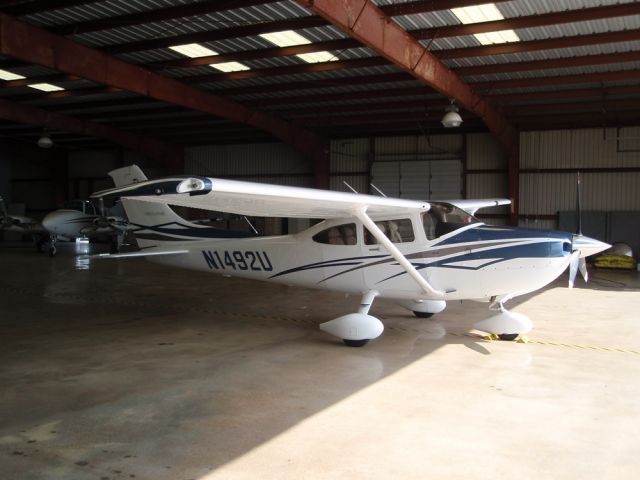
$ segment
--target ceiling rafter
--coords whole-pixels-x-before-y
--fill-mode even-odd
[[[265,130],[281,140],[293,146],[314,160],[319,185],[328,184],[328,156],[325,139],[314,133],[286,122],[274,116],[253,110],[230,100],[214,95],[117,59],[111,56],[15,19],[0,13],[1,53],[26,61],[52,68],[65,74],[82,76],[87,79],[106,85],[110,85],[181,106],[194,110],[248,124]]]
[[[616,5],[568,10],[537,15],[525,16],[492,21],[467,24],[451,25],[410,31],[413,36],[420,39],[442,38],[492,32],[571,23],[607,18],[627,16],[640,14],[640,4],[634,3],[625,3]]]
[[[568,85],[575,85],[587,83],[599,83],[610,81],[621,81],[636,80],[640,79],[640,70],[624,70],[620,71],[570,75],[546,76],[527,78],[473,83],[475,90],[488,91],[511,88],[521,88],[547,86]]]
[[[74,23],[55,28],[54,32],[61,35],[67,35],[91,32],[147,23],[172,20],[257,5],[272,3],[281,0],[210,0],[194,4],[171,7],[151,11],[105,18],[98,20]],[[389,16],[407,15],[482,4],[487,0],[432,0],[427,2],[422,0],[395,5],[387,5],[380,7]],[[234,38],[261,33],[269,33],[259,29],[266,28],[270,31],[291,30],[310,27],[299,27],[306,24],[296,21],[299,19],[289,19],[284,21],[274,22],[266,22],[240,27],[234,27],[223,29],[227,38]],[[223,39],[217,33],[215,37],[193,37],[184,35],[171,37],[176,41],[170,45],[175,44],[217,40]],[[113,53],[124,53],[128,48],[132,48],[136,51],[146,44],[138,42],[131,42],[118,47],[125,50],[110,51]],[[329,23],[319,17],[307,17],[310,19],[306,25],[313,26],[323,26]],[[200,40],[189,40],[193,38],[200,38]],[[160,48],[154,45],[150,48]],[[497,0],[501,2],[508,0]]]
[[[504,102],[522,102],[541,101],[557,99],[576,98],[605,97],[619,95],[640,95],[640,85],[632,85],[628,86],[619,86],[592,88],[568,89],[534,92],[490,95],[496,104]]]
[[[15,122],[24,123],[50,129],[60,130],[108,140],[145,155],[161,162],[168,166],[172,171],[182,171],[182,164],[183,150],[179,146],[155,139],[132,134],[106,125],[102,125],[69,116],[51,112],[37,108],[0,99],[0,117]]]
[[[27,3],[23,2],[18,4],[0,8],[3,13],[14,16],[20,16],[72,7],[93,3],[97,3],[98,0],[37,0]]]
[[[568,48],[591,45],[635,41],[640,37],[640,29],[631,29],[629,30],[563,37],[549,39],[525,41],[500,44],[486,45],[475,47],[468,47],[443,50],[435,52],[440,59],[449,59],[475,57],[499,55],[514,53],[520,53],[541,50]]]
[[[198,3],[174,6],[156,10],[144,11],[133,14],[128,14],[69,24],[54,28],[50,31],[60,35],[73,35],[117,28],[178,19],[192,16],[201,15],[234,9],[273,3],[281,0],[207,0]]]
[[[593,55],[568,57],[554,58],[540,60],[495,64],[457,68],[453,70],[460,75],[477,75],[501,73],[523,72],[526,71],[587,66],[634,62],[640,60],[640,51],[627,51],[629,52],[612,53]]]
[[[408,33],[368,0],[343,0],[339,5],[329,0],[295,0],[300,4],[325,18],[334,25],[426,84],[448,97],[453,98],[463,107],[481,118],[509,155],[515,140],[515,132],[510,124],[500,113],[496,111],[488,100],[478,95],[463,81]]]

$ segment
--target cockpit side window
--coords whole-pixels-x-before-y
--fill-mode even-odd
[[[350,223],[331,227],[321,231],[312,237],[315,242],[323,244],[338,245],[357,245],[357,240],[356,227],[355,223]]]
[[[415,237],[411,221],[410,219],[395,219],[393,220],[377,221],[376,224],[389,239],[394,243],[406,243],[414,241]],[[374,245],[378,243],[377,239],[365,228],[365,245]]]
[[[473,223],[478,223],[477,219],[463,210],[450,204],[440,203],[432,203],[429,211],[422,214],[424,230],[428,240],[431,240]]]
[[[95,207],[92,203],[88,202],[83,202],[84,208],[84,213],[90,215],[94,215],[96,214]]]

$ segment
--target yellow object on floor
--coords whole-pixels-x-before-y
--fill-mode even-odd
[[[634,258],[628,256],[606,255],[601,255],[596,259],[594,264],[598,268],[604,268],[627,269],[632,270],[636,268],[636,262]]]

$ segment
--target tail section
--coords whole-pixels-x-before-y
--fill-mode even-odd
[[[192,223],[177,215],[168,205],[163,203],[149,202],[139,199],[123,197],[122,202],[134,234],[141,249],[156,248],[160,247],[164,248],[195,241],[230,238],[241,238],[255,236],[248,233],[225,230]]]
[[[132,184],[137,183],[148,180],[146,176],[142,171],[137,165],[130,165],[113,170],[107,173],[113,180],[116,187],[119,187]]]

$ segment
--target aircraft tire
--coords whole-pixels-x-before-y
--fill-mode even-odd
[[[413,311],[414,315],[419,318],[430,318],[434,315],[436,314],[429,312],[427,312]]]
[[[515,341],[519,334],[515,333],[517,334],[499,334],[498,337],[500,340],[507,341]]]
[[[357,340],[353,340],[343,339],[343,341],[347,346],[352,347],[362,347],[368,343],[370,339]]]
[[[53,246],[49,248],[48,253],[49,257],[54,258],[57,252],[57,250],[55,246],[54,246]]]

